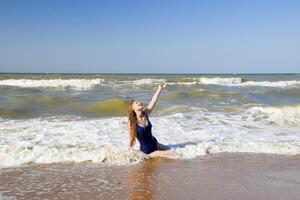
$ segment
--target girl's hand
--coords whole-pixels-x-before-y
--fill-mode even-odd
[[[159,88],[164,89],[167,85],[167,83],[161,83],[159,86]]]

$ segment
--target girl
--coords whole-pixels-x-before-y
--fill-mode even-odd
[[[157,157],[162,156],[167,157],[177,155],[174,151],[168,149],[165,145],[158,143],[157,139],[152,135],[152,125],[148,117],[154,108],[160,94],[161,90],[166,87],[166,83],[164,83],[159,85],[148,106],[144,110],[142,103],[136,100],[132,100],[129,106],[128,113],[128,121],[129,143],[129,149],[132,149],[136,139],[136,137],[140,144],[140,150],[147,154],[151,157]]]

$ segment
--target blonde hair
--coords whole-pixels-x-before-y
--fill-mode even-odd
[[[137,133],[137,123],[138,123],[135,111],[133,109],[133,104],[135,100],[131,100],[131,101],[128,108],[128,115],[129,131],[130,140],[129,143],[130,147],[132,147],[134,145]]]

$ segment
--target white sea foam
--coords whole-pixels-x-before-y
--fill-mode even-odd
[[[263,121],[271,124],[284,125],[289,125],[300,126],[300,104],[296,104],[294,105],[274,106],[267,106],[263,107],[263,106],[252,107],[248,109],[245,113],[244,117],[250,119],[254,121]]]
[[[146,85],[162,83],[167,81],[164,79],[140,79],[127,81],[109,80],[98,78],[96,79],[43,79],[39,80],[27,79],[8,79],[0,80],[0,85],[4,86],[29,87],[42,87],[49,88],[64,89],[68,88],[76,90],[85,90],[90,89],[98,85],[112,86],[129,85],[129,84],[136,85]]]
[[[284,81],[283,80],[279,81],[248,81],[242,82],[242,78],[240,77],[233,77],[225,78],[217,77],[209,78],[205,77],[201,77],[196,79],[199,83],[204,84],[220,85],[229,86],[247,86],[266,87],[277,87],[281,88],[292,87],[299,87],[300,85],[300,81],[296,80]]]
[[[65,88],[69,88],[77,90],[82,90],[89,89],[97,85],[105,84],[107,80],[103,79],[98,79],[100,78],[96,79],[43,79],[39,80],[27,79],[8,79],[0,80],[0,85],[5,86],[29,87],[42,87],[55,88],[59,88],[63,89]]]
[[[197,84],[214,85],[233,86],[249,86],[268,87],[278,87],[282,88],[289,87],[299,87],[300,85],[300,81],[296,80],[292,80],[288,81],[287,80],[283,81],[284,80],[278,81],[247,81],[243,82],[241,77],[230,77],[226,78],[222,77],[211,77],[213,78],[205,77],[193,77],[195,78],[191,78],[191,82],[186,82],[189,84]],[[180,82],[179,82],[178,84],[184,84]]]
[[[217,77],[209,78],[205,77],[201,77],[197,80],[203,84],[212,84],[223,85],[240,84],[242,83],[242,78],[238,77],[233,77],[225,78]]]
[[[291,87],[299,87],[300,85],[300,81],[294,80],[290,80],[292,81],[272,81],[274,82],[268,81],[262,81],[258,82],[254,81],[247,81],[243,83],[239,84],[242,86],[254,86],[271,87],[278,87],[282,88]]]
[[[20,120],[1,119],[0,128],[0,167],[8,167],[31,163],[79,162],[89,160],[97,163],[104,163],[120,165],[142,162],[148,157],[137,149],[139,149],[138,141],[135,146],[135,150],[130,152],[123,151],[127,148],[128,136],[126,125],[126,117],[117,117],[101,119],[82,119],[62,116],[54,118],[44,118]],[[218,112],[209,112],[205,110],[199,110],[186,113],[178,113],[166,116],[154,117],[153,115],[150,119],[153,125],[153,134],[160,142],[168,145],[179,154],[182,159],[205,155],[208,153],[232,152],[272,153],[289,155],[296,154],[300,154],[300,126],[275,126],[272,124],[265,123],[264,118],[260,120],[255,120],[245,117],[249,109],[239,114],[236,113],[231,115]]]
[[[59,89],[63,89],[70,88],[76,90],[87,90],[99,85],[112,86],[114,87],[130,85],[149,85],[158,84],[163,82],[167,82],[165,79],[146,78],[142,79],[130,80],[118,80],[95,78],[97,79],[43,79],[39,80],[27,79],[8,79],[0,80],[0,86],[5,86],[28,87],[42,87]],[[235,86],[239,86],[241,87],[245,86],[268,87],[278,87],[282,88],[291,87],[300,87],[300,81],[295,80],[287,81],[250,81],[242,82],[242,77],[230,77],[226,78],[220,77],[214,77],[210,78],[206,77],[195,77],[190,79],[190,81],[186,82],[178,81],[180,82],[168,82],[169,86],[170,85],[193,85],[197,84],[212,85]]]

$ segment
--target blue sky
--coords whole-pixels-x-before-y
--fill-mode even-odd
[[[41,72],[118,73],[278,73],[282,72],[291,73],[300,73],[300,1],[253,0],[219,1],[162,0],[158,1],[126,0],[91,1],[61,0],[44,1],[26,0],[0,0],[0,72]]]

